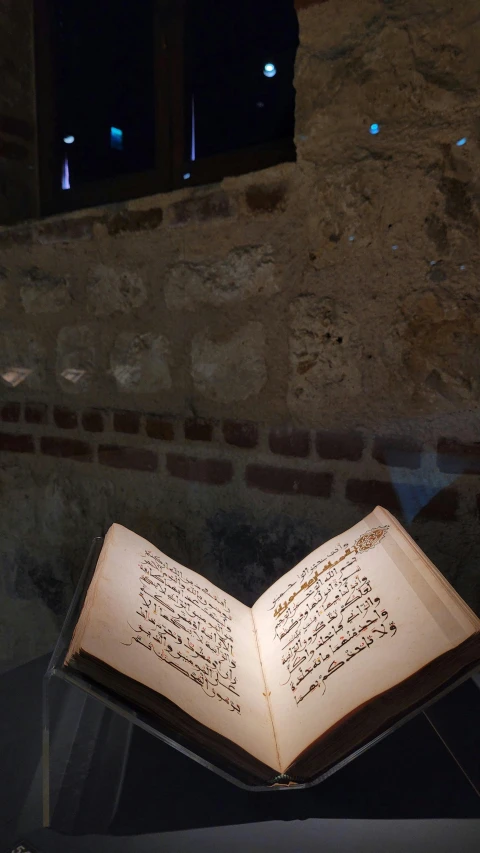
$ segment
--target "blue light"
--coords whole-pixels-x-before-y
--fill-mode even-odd
[[[461,147],[465,145],[467,141],[467,137],[463,137],[456,142],[457,147]]]
[[[75,141],[75,137],[73,135],[69,135],[65,137],[64,137],[63,141],[67,144],[71,144]]]
[[[370,126],[369,131],[371,135],[377,135],[380,131],[380,127],[378,123],[372,123]]]
[[[397,251],[398,249],[398,245],[394,244],[393,246],[392,244],[392,249],[393,251]]]
[[[272,63],[269,62],[264,65],[263,74],[268,78],[272,78],[276,75],[277,71],[276,66]]]
[[[110,129],[110,144],[112,148],[119,151],[123,150],[123,132],[120,128],[112,127]]]
[[[70,178],[68,158],[65,158],[63,163],[62,172],[62,180],[61,182],[62,190],[70,190],[71,187],[70,182]]]
[[[185,173],[183,176],[184,179],[187,180],[191,177],[191,173]]]

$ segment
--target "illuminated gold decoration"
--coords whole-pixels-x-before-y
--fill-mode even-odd
[[[378,527],[372,529],[361,535],[355,542],[356,553],[366,551],[376,546],[384,537],[389,529],[388,525],[384,526]]]

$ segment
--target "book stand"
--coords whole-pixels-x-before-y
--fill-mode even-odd
[[[107,827],[114,815],[122,787],[133,726],[140,726],[150,734],[237,786],[250,791],[296,790],[317,785],[419,713],[424,715],[480,799],[480,769],[477,758],[456,743],[455,733],[459,727],[448,725],[434,710],[440,696],[417,709],[308,783],[293,783],[285,776],[276,776],[267,784],[245,774],[219,757],[208,754],[173,731],[169,731],[151,716],[145,714],[85,677],[64,668],[63,664],[78,617],[103,544],[103,537],[94,540],[74,597],[45,675],[43,685],[43,745],[42,762],[43,826],[56,826],[67,833],[80,812],[101,815],[101,822]],[[465,676],[444,690],[443,696],[471,676]]]

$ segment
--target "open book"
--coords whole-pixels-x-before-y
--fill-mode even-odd
[[[379,507],[348,531],[320,547],[279,579],[249,608],[125,528],[114,523],[106,536],[64,664],[81,672],[110,691],[160,719],[165,727],[246,772],[249,779],[272,784],[279,776],[296,781],[310,781],[480,662],[480,621],[391,514]]]

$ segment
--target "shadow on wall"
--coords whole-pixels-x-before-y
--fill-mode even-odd
[[[220,510],[207,521],[207,536],[205,562],[212,559],[219,574],[219,584],[228,587],[228,591],[248,606],[252,606],[260,595],[274,582],[328,538],[327,530],[306,521],[282,515],[276,515],[261,525],[254,522],[252,516],[240,511],[231,512]]]

